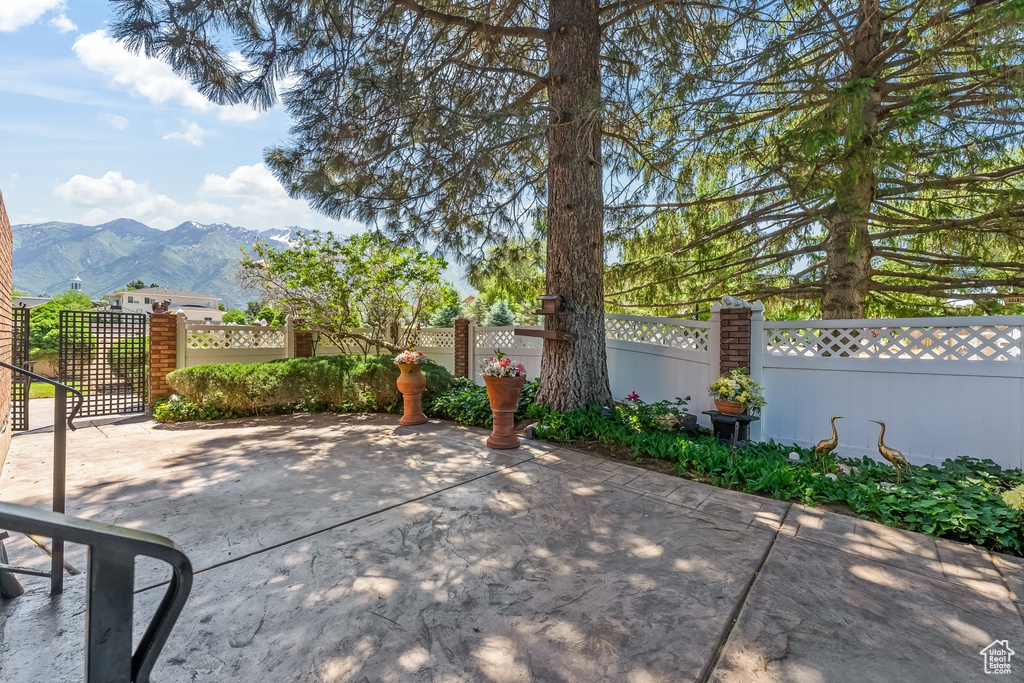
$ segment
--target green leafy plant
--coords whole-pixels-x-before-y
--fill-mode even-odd
[[[471,425],[490,428],[492,424],[492,415],[485,387],[481,386],[466,378],[460,378],[455,380],[451,389],[424,400],[424,412],[430,416],[444,418]],[[539,380],[525,382],[515,416],[517,420],[532,416],[531,411],[539,385]]]
[[[624,424],[636,430],[645,428],[666,431],[677,429],[679,425],[678,418],[687,414],[686,406],[691,397],[681,398],[677,397],[674,401],[665,400],[653,403],[648,403],[642,400],[634,391],[624,402],[618,405],[616,409],[619,420]]]

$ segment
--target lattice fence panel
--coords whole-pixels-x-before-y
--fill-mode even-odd
[[[438,328],[440,329],[422,329],[414,331],[414,343],[416,346],[440,348],[454,348],[455,340],[455,333],[453,329]]]
[[[531,348],[542,348],[543,339],[534,337],[515,336],[513,327],[498,327],[490,328],[485,327],[476,329],[476,348],[490,350],[494,349]]]
[[[279,328],[272,328],[232,326],[194,326],[188,325],[186,329],[186,344],[189,349],[258,349],[285,348],[286,332]]]
[[[951,326],[917,327],[837,327],[765,328],[766,352],[772,355],[783,356],[936,360],[1003,361],[1020,359],[1021,350],[1021,327],[1013,325],[949,325]]]
[[[146,403],[146,374],[148,351],[148,319],[147,315],[104,311],[60,311],[59,367],[60,381],[81,390],[85,396],[80,416],[85,417],[122,414],[144,411]],[[72,409],[74,402],[69,400],[68,411]]]
[[[605,318],[606,339],[653,344],[679,349],[696,351],[704,353],[708,352],[710,331],[707,327],[693,327],[671,323],[613,318]]]

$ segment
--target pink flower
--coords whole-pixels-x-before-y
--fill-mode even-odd
[[[506,368],[511,364],[511,360],[507,358],[502,358],[499,362],[500,367],[505,368]]]
[[[520,374],[525,374],[525,368],[524,364],[520,363],[517,365],[517,369]]]
[[[636,401],[640,398],[638,394],[634,391],[633,390],[626,398],[627,400],[632,401]]]

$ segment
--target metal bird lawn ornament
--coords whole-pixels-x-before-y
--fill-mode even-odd
[[[825,469],[827,456],[837,448],[838,444],[838,436],[835,424],[836,419],[844,419],[844,416],[831,416],[832,438],[820,441],[814,448],[815,453],[821,462],[823,472]]]
[[[881,421],[869,420],[882,426],[878,442],[878,449],[883,458],[890,462],[896,470],[897,476],[896,484],[900,484],[902,480],[902,469],[910,470],[910,464],[901,452],[885,445],[883,440],[886,427],[885,423]]]

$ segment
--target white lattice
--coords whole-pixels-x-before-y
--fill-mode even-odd
[[[669,322],[631,317],[614,317],[610,316],[605,319],[606,338],[610,339],[661,345],[672,348],[696,351],[706,353],[709,345],[709,328],[698,323],[688,324],[673,321]]]
[[[479,349],[499,349],[503,350],[514,348],[542,348],[543,339],[535,337],[515,336],[513,327],[477,327],[475,347]]]
[[[1003,325],[972,324],[939,326],[896,326],[765,328],[766,350],[769,354],[787,356],[938,360],[981,360],[1002,361],[1019,359],[1021,352],[1021,327],[1017,325]]]
[[[414,332],[414,344],[417,346],[439,348],[454,348],[455,340],[455,334],[454,329],[438,328],[431,329],[421,329]]]
[[[187,326],[186,331],[186,347],[192,349],[254,349],[285,348],[285,330],[278,328],[251,326]]]

